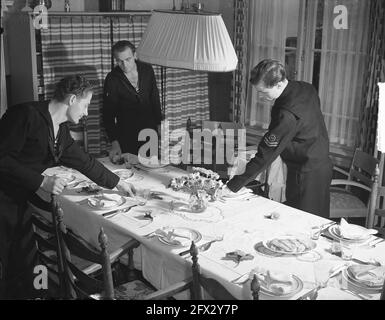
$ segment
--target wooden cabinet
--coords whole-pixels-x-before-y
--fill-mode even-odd
[[[27,12],[22,12],[18,13],[5,13],[5,25],[7,37],[7,47],[9,59],[10,86],[9,90],[10,94],[8,98],[8,104],[11,105],[27,101],[40,100],[44,99],[44,82],[40,36],[40,30],[34,28],[33,23],[33,18],[31,14]]]

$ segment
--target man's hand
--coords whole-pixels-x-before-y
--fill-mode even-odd
[[[226,197],[233,194],[235,193],[233,192],[225,185],[224,185],[221,190],[221,195],[222,197]]]
[[[109,157],[112,163],[116,163],[121,157],[122,154],[120,145],[118,141],[116,140],[111,143],[111,148],[109,152]]]
[[[116,187],[119,191],[121,191],[127,193],[129,196],[134,197],[136,193],[136,190],[134,186],[130,183],[124,182],[121,178]]]
[[[51,193],[55,195],[57,195],[61,193],[67,184],[66,180],[64,179],[53,176],[45,176],[42,183],[40,187],[42,189],[46,192]]]

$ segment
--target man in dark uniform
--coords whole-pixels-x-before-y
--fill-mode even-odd
[[[95,159],[83,151],[75,142],[69,133],[68,122],[78,123],[81,118],[87,114],[88,106],[92,97],[92,89],[90,83],[84,78],[80,76],[71,76],[63,79],[58,83],[52,101],[30,102],[10,107],[0,121],[0,299],[21,299],[34,297],[33,280],[33,269],[36,264],[36,251],[31,220],[31,211],[27,209],[27,201],[35,202],[36,196],[35,192],[39,189],[55,195],[60,194],[67,183],[62,178],[41,175],[47,168],[59,165],[63,165],[77,170],[101,186],[111,189],[116,188],[131,195],[135,192],[133,186],[124,182]]]
[[[145,142],[138,141],[138,135],[140,131],[147,128],[157,131],[161,121],[161,110],[158,90],[153,69],[151,65],[136,60],[135,46],[129,41],[119,41],[112,48],[112,52],[117,64],[117,65],[106,77],[104,84],[103,118],[104,124],[108,137],[111,142],[111,149],[109,155],[113,163],[116,158],[120,158],[121,154],[128,152],[134,154],[138,154],[139,149]]]
[[[329,217],[330,196],[329,189],[332,173],[332,165],[329,155],[329,143],[328,134],[320,108],[320,100],[314,87],[310,84],[299,81],[287,81],[284,67],[279,61],[267,59],[260,62],[252,71],[250,80],[262,97],[268,100],[275,100],[271,113],[271,120],[268,130],[259,145],[257,154],[247,165],[244,173],[234,177],[228,182],[224,192],[236,192],[256,177],[259,173],[267,168],[279,155],[286,164],[288,169],[286,185],[286,205],[324,217]]]

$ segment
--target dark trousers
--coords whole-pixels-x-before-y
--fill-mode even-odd
[[[308,172],[300,172],[298,168],[288,167],[286,186],[286,200],[285,204],[290,206],[322,217],[329,218],[330,206],[330,186],[332,175],[332,166],[331,162],[327,162],[323,166]]]
[[[36,264],[36,248],[34,240],[30,210],[27,210],[27,205],[26,201],[16,201],[8,197],[0,189],[0,299],[32,299],[36,297],[36,293],[33,286],[33,281],[34,277],[33,270]]]

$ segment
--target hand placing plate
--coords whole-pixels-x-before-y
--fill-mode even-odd
[[[59,174],[55,174],[54,176],[62,179],[66,181],[67,184],[69,184],[75,181],[76,177],[73,174],[69,173],[57,173]]]
[[[308,252],[312,250],[316,247],[316,243],[308,238],[288,235],[289,236],[281,236],[266,240],[261,243],[268,249],[276,253],[286,254],[293,255],[303,254]]]
[[[118,170],[114,170],[113,172],[121,178],[121,179],[126,180],[131,178],[134,174],[134,172],[132,170],[128,169],[120,169]]]
[[[94,209],[102,210],[109,209],[113,209],[118,207],[122,205],[126,202],[125,198],[119,195],[115,194],[110,194],[102,193],[104,194],[94,196],[89,198],[87,202],[90,207]]]

